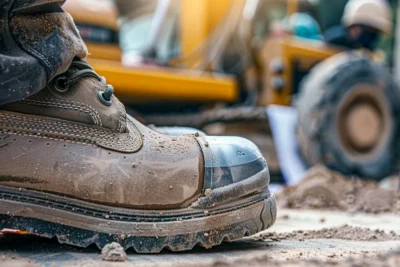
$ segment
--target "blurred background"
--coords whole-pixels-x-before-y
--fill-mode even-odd
[[[237,135],[249,138],[259,146],[269,165],[272,181],[277,184],[294,184],[300,181],[309,168],[319,164],[350,177],[379,180],[398,173],[400,137],[399,133],[400,91],[396,78],[400,77],[399,30],[397,19],[399,9],[397,0],[211,0],[68,0],[64,7],[73,17],[90,53],[88,61],[100,75],[107,77],[107,82],[114,86],[116,95],[126,104],[129,113],[158,131],[173,135],[198,132],[213,135]]]

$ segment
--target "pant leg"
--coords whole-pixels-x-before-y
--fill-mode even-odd
[[[87,54],[87,49],[82,41],[70,15],[63,10],[61,6],[65,0],[9,0],[7,1],[0,1],[0,105],[20,100],[25,98],[41,90],[57,75],[66,71],[74,57],[84,58]]]

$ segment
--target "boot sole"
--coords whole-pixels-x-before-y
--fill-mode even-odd
[[[138,253],[158,253],[162,250],[181,251],[190,250],[197,245],[208,248],[218,245],[225,241],[233,241],[252,235],[270,227],[275,222],[277,210],[274,195],[267,189],[263,192],[255,194],[228,204],[205,210],[200,210],[192,207],[170,211],[146,211],[109,207],[36,191],[0,186],[0,229],[6,228],[23,230],[35,235],[50,238],[57,238],[60,243],[83,247],[87,247],[95,243],[100,249],[110,242],[118,242],[126,249],[132,248]]]

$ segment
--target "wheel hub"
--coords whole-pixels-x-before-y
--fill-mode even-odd
[[[361,103],[352,107],[349,111],[348,117],[346,118],[344,127],[349,140],[354,147],[358,150],[365,150],[373,148],[377,144],[379,140],[381,135],[380,130],[382,126],[382,118],[377,109],[373,106],[367,103]]]
[[[389,123],[389,117],[385,101],[380,96],[378,88],[373,88],[369,86],[359,86],[358,88],[354,88],[349,95],[346,96],[339,108],[338,117],[338,123],[339,137],[344,148],[354,154],[365,155],[375,150],[387,137],[387,127]]]

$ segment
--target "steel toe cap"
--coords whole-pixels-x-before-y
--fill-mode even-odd
[[[267,164],[260,151],[254,143],[244,138],[238,137],[230,137],[200,136],[197,139],[202,149],[204,157],[204,189],[213,189],[223,187],[243,181],[265,170],[268,172]]]

